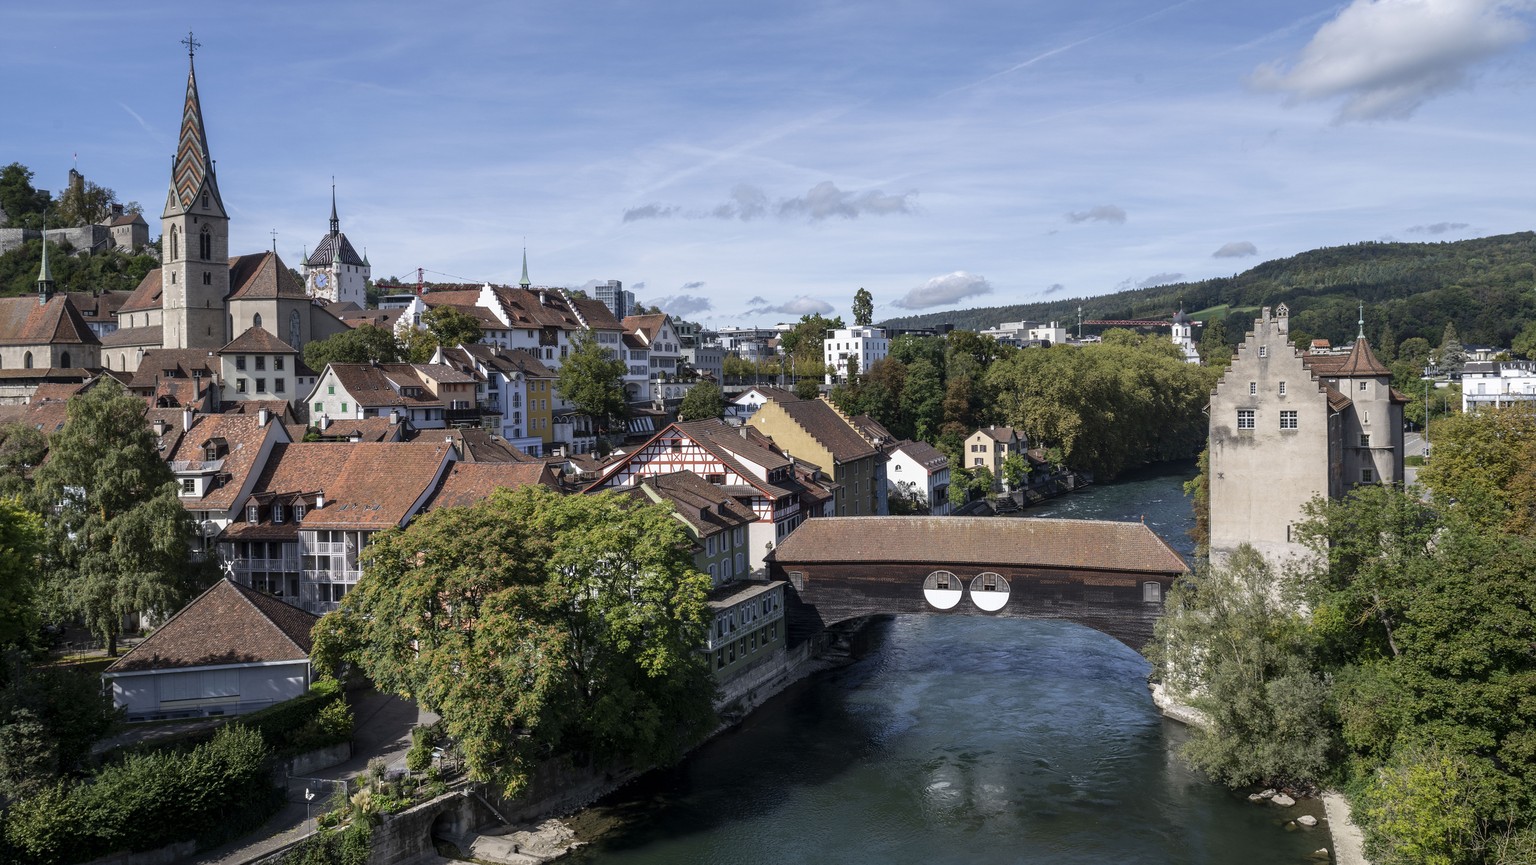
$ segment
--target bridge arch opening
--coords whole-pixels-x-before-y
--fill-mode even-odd
[[[970,593],[972,601],[980,610],[987,612],[997,612],[1007,604],[1011,592],[1011,588],[1006,578],[996,572],[984,571],[973,578],[970,585]]]
[[[936,609],[945,610],[951,609],[960,603],[963,595],[962,582],[956,574],[946,570],[937,570],[932,572],[925,578],[923,589],[925,600]]]

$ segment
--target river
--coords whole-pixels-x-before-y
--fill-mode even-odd
[[[917,614],[878,621],[861,633],[860,660],[792,687],[678,765],[634,782],[577,819],[577,832],[595,839],[571,858],[584,865],[747,865],[751,863],[1207,863],[1301,863],[1329,841],[1325,829],[1299,830],[1286,823],[1303,812],[1322,817],[1314,802],[1287,809],[1255,804],[1185,768],[1175,755],[1188,732],[1159,714],[1147,694],[1147,662],[1114,638],[1065,622]],[[1186,556],[1191,508],[1179,489],[1194,467],[1183,464],[1055,500],[1025,514],[1090,519],[1143,519]]]

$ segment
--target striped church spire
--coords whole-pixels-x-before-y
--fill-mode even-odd
[[[191,212],[195,207],[200,214],[225,216],[208,145],[196,82],[194,58],[196,48],[201,46],[190,33],[182,43],[188,47],[189,70],[185,100],[177,150],[173,163],[172,178],[164,215],[169,216]],[[202,199],[207,193],[206,204]]]

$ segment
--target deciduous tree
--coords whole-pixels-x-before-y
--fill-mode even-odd
[[[322,372],[329,363],[391,363],[401,360],[401,348],[391,331],[372,325],[363,325],[322,340],[312,341],[303,347],[305,365],[315,371]]]
[[[724,400],[719,386],[709,382],[700,382],[693,385],[687,392],[680,403],[678,411],[678,420],[688,421],[722,417],[724,410]]]
[[[611,419],[625,417],[627,405],[622,380],[627,368],[625,362],[597,343],[590,333],[584,332],[577,336],[573,349],[558,370],[556,384],[558,394],[596,422],[600,431],[605,429]]]

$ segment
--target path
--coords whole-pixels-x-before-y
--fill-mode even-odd
[[[1322,795],[1329,827],[1332,836],[1334,849],[1334,862],[1338,865],[1371,865],[1364,853],[1364,844],[1362,832],[1352,821],[1349,803],[1341,794],[1335,791],[1328,791]]]

